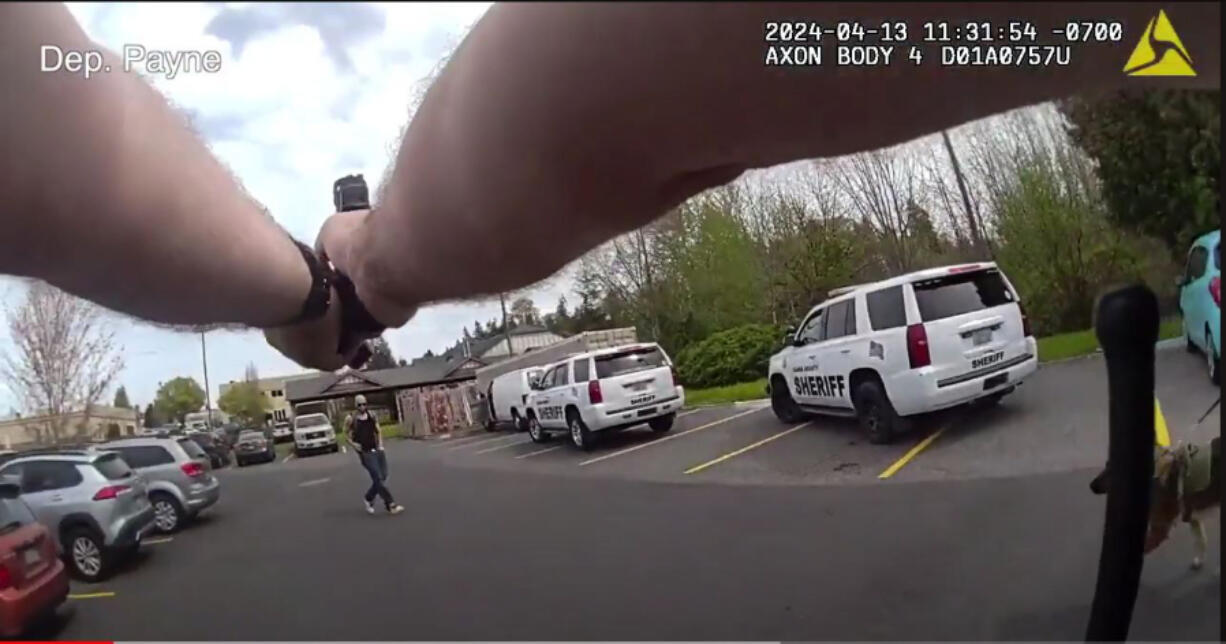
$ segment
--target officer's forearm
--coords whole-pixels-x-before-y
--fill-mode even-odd
[[[296,315],[310,287],[309,270],[287,236],[244,191],[157,91],[134,74],[125,73],[113,53],[102,52],[111,72],[99,71],[87,79],[77,72],[40,72],[41,46],[53,44],[66,51],[104,51],[84,34],[66,9],[59,4],[11,4],[0,7],[0,82],[5,88],[0,104],[0,197],[4,213],[0,238],[0,272],[41,278],[77,295],[148,320],[176,324],[238,323],[270,327]]]
[[[1180,5],[1167,8],[1198,68],[1193,79],[1149,79],[1124,76],[1121,66],[1158,5],[995,3],[977,5],[792,3],[644,4],[495,4],[472,31],[428,93],[408,129],[390,180],[364,234],[370,252],[360,273],[382,293],[410,305],[520,287],[545,277],[598,243],[651,221],[693,194],[735,178],[742,170],[809,158],[835,156],[892,145],[994,113],[1079,92],[1161,83],[1217,88],[1220,70],[1219,5]],[[1037,71],[1028,67],[947,69],[932,59],[937,46],[927,46],[929,59],[919,68],[906,59],[906,47],[896,47],[892,66],[837,69],[829,35],[822,43],[827,59],[820,69],[765,68],[764,23],[769,20],[815,21],[830,27],[840,20],[858,20],[871,27],[888,20],[906,22],[916,43],[927,20],[955,25],[985,20],[1002,29],[1010,20],[1033,22],[1049,44],[1051,28],[1071,17],[1122,21],[1127,42],[1071,44],[1072,65]]]

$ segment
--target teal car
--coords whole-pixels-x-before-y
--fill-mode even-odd
[[[1214,384],[1219,384],[1220,352],[1220,325],[1221,321],[1220,302],[1220,229],[1202,235],[1193,244],[1188,254],[1183,275],[1176,279],[1179,292],[1179,306],[1183,319],[1183,329],[1187,349],[1191,352],[1199,352],[1206,357],[1209,377]]]

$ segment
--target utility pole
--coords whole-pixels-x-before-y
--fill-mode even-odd
[[[211,398],[207,368],[207,356],[205,340],[205,333],[202,331],[200,335],[201,339],[202,358],[206,399],[207,428],[210,433],[213,429],[211,402]]]
[[[972,241],[977,250],[982,246],[983,242],[971,204],[963,175],[946,129],[941,131],[941,135],[955,173],[956,181],[961,194]]]
[[[508,351],[508,357],[513,356],[513,348],[509,328],[506,305],[505,298],[505,293],[500,292],[499,295],[500,303],[502,314],[502,319],[503,331]]]

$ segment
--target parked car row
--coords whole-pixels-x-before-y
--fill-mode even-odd
[[[139,550],[143,539],[153,532],[174,533],[221,499],[220,482],[213,475],[209,455],[191,438],[141,438],[111,441],[78,449],[50,449],[21,453],[0,465],[0,636],[17,637],[30,622],[52,611],[68,597],[68,574],[88,583],[103,580]]]
[[[788,331],[784,348],[770,357],[766,375],[772,408],[783,423],[793,424],[810,415],[857,417],[872,443],[889,443],[906,428],[909,417],[974,402],[995,404],[1037,370],[1037,346],[1019,295],[994,261],[920,270],[877,282],[834,289],[826,300],[812,307],[799,326]],[[488,391],[491,428],[500,422],[527,429],[533,441],[544,442],[553,433],[566,433],[577,448],[591,449],[598,435],[646,423],[655,432],[668,432],[686,397],[671,359],[657,343],[639,343],[564,356],[554,362],[509,372],[494,379]],[[1212,335],[1206,332],[1205,352],[1216,351]],[[1206,276],[1207,270],[1189,270],[1188,281]],[[1218,288],[1211,283],[1206,294]]]

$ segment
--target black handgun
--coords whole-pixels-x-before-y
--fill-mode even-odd
[[[370,209],[369,193],[367,185],[362,174],[343,176],[334,182],[334,205],[337,212],[345,212],[355,210]]]
[[[368,187],[362,174],[343,176],[334,182],[333,193],[334,206],[337,212],[343,212],[366,209],[370,207]],[[352,368],[357,369],[366,363],[373,354],[368,342],[363,342],[358,348],[356,354],[348,364]]]

